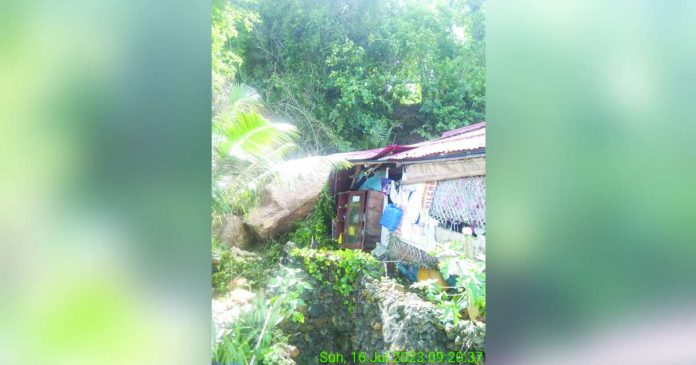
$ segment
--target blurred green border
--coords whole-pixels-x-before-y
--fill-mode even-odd
[[[636,335],[635,327],[644,328],[649,339],[650,328],[667,320],[676,308],[687,306],[694,298],[696,217],[694,180],[696,151],[693,95],[696,78],[693,16],[696,2],[602,1],[489,1],[487,11],[487,121],[488,283],[489,320],[487,349],[490,354],[508,355],[519,363],[525,363],[517,350],[526,349],[532,364],[535,354],[562,345],[580,349],[605,330],[615,330],[615,339]],[[641,351],[644,345],[626,340],[623,349],[614,347],[606,351],[624,352]]]
[[[96,358],[100,364],[207,363],[210,358],[211,315],[210,304],[210,121],[211,117],[210,30],[210,4],[204,1],[145,2],[137,1],[104,2],[79,0],[63,2],[4,1],[0,8],[0,152],[0,176],[0,193],[4,254],[0,256],[2,300],[0,306],[0,363],[94,364]]]

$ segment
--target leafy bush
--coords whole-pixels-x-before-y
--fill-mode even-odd
[[[483,262],[470,259],[466,257],[464,243],[458,242],[451,242],[442,245],[431,252],[439,261],[438,265],[443,277],[447,280],[451,277],[455,277],[455,287],[441,288],[434,279],[415,283],[411,287],[422,289],[427,299],[435,303],[440,313],[441,320],[445,323],[453,323],[457,325],[462,318],[461,313],[465,310],[471,320],[485,320],[486,311],[485,266]]]
[[[464,254],[465,250],[464,243],[460,242],[449,242],[434,250],[435,255],[439,260],[439,269],[446,280],[452,277],[456,277],[456,283],[454,289],[456,294],[466,298],[466,307],[470,317],[475,320],[485,318],[486,312],[486,294],[485,263],[481,261],[469,259]]]
[[[357,250],[336,250],[294,249],[290,253],[291,256],[299,261],[303,266],[307,273],[318,281],[327,285],[331,285],[335,291],[346,297],[352,293],[355,288],[356,282],[360,275],[365,276],[380,277],[382,270],[382,264],[371,255]]]
[[[274,295],[271,302],[280,302],[282,310],[294,322],[304,323],[304,314],[299,310],[307,305],[302,298],[303,293],[307,290],[312,289],[312,286],[301,278],[299,274],[300,269],[295,269],[284,267],[279,276],[272,279],[269,284],[269,288]]]
[[[224,364],[250,364],[255,362],[267,364],[295,364],[289,358],[289,346],[287,342],[287,338],[279,327],[280,323],[287,319],[300,323],[304,323],[304,316],[301,311],[306,305],[301,298],[304,292],[312,288],[310,284],[302,280],[299,274],[299,269],[284,268],[271,280],[268,287],[273,295],[267,299],[260,293],[256,298],[253,308],[243,313],[234,324],[229,333],[224,336],[219,344],[213,344],[213,361],[220,362]]]
[[[314,243],[314,247],[321,248],[336,249],[340,247],[337,241],[331,238],[331,221],[336,213],[336,208],[334,200],[329,194],[328,187],[325,187],[320,194],[319,199],[314,208],[310,213],[305,220],[297,222],[294,231],[289,235],[289,239],[299,247],[308,247]]]

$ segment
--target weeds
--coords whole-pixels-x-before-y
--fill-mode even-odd
[[[295,364],[290,359],[288,339],[278,326],[287,318],[295,322],[304,323],[304,316],[301,311],[307,305],[301,298],[305,290],[312,289],[311,285],[300,279],[297,269],[284,268],[280,275],[271,281],[269,289],[275,294],[267,300],[261,293],[257,296],[252,309],[242,314],[235,322],[229,333],[222,337],[221,342],[213,345],[213,361],[223,364],[253,364],[257,363],[272,364]]]
[[[227,292],[227,287],[230,281],[239,278],[244,278],[252,289],[257,289],[264,288],[267,284],[269,279],[277,269],[283,249],[283,245],[277,242],[272,241],[266,245],[251,251],[245,251],[243,256],[239,254],[240,250],[231,249],[215,242],[213,244],[213,257],[217,257],[218,264],[213,265],[212,284],[216,294],[223,294]]]
[[[287,343],[287,339],[277,327],[284,318],[281,309],[281,303],[268,301],[260,294],[254,302],[254,307],[240,316],[234,324],[229,333],[222,338],[221,342],[213,345],[213,361],[223,364],[253,364],[258,361],[262,362],[268,356],[278,357],[277,352],[282,349],[282,345]]]

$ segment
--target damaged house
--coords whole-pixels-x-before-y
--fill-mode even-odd
[[[330,192],[336,201],[337,211],[332,224],[332,236],[346,248],[365,250],[386,261],[409,263],[416,267],[431,267],[436,260],[427,253],[439,243],[454,241],[466,242],[467,257],[481,260],[485,255],[485,236],[486,230],[485,207],[485,122],[483,122],[443,133],[439,139],[408,145],[392,145],[384,148],[352,152],[334,155],[352,162],[353,168],[332,172],[329,183]]]

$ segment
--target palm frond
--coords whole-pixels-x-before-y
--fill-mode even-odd
[[[229,155],[239,159],[252,161],[272,155],[274,150],[282,145],[294,144],[293,140],[297,135],[296,129],[292,125],[277,123],[271,123],[257,112],[242,112],[222,119],[215,130],[219,143],[216,147],[221,155],[225,156]]]
[[[290,153],[297,148],[295,142],[299,136],[297,130],[293,125],[269,122],[259,111],[261,105],[255,90],[243,85],[234,84],[229,87],[226,105],[219,110],[213,121],[213,184],[214,212],[221,213],[229,212],[231,202],[263,183],[269,176],[269,172]]]
[[[214,120],[217,116],[228,115],[232,115],[243,112],[259,111],[258,109],[261,105],[260,96],[256,90],[246,85],[237,83],[230,83],[227,87],[221,100],[214,108],[215,113]]]

